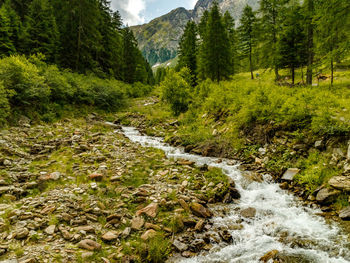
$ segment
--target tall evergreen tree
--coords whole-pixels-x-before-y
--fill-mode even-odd
[[[0,55],[1,57],[10,55],[16,52],[16,49],[14,44],[12,40],[11,39],[12,35],[11,28],[11,21],[8,10],[5,6],[5,4],[3,4],[0,9]]]
[[[235,27],[235,21],[228,11],[226,11],[223,18],[224,24],[226,28],[228,35],[229,40],[231,49],[231,60],[232,70],[232,74],[234,74],[236,70],[236,64],[238,64],[238,58],[237,60],[238,54],[237,55],[238,44],[237,33]]]
[[[136,78],[136,70],[138,62],[138,56],[137,43],[133,33],[130,28],[127,27],[122,30],[123,38],[122,56],[123,62],[123,80],[126,82],[131,83],[135,82]]]
[[[314,0],[305,0],[304,3],[305,20],[306,24],[307,38],[307,51],[308,55],[307,66],[307,79],[306,81],[308,85],[312,85],[313,78],[314,56],[314,21],[315,9]]]
[[[209,11],[207,10],[205,10],[198,25],[198,32],[201,38],[202,39],[203,39],[205,34],[207,31],[207,27],[209,16]]]
[[[57,52],[59,35],[57,30],[56,21],[53,12],[52,6],[48,0],[33,0],[29,7],[29,12],[25,19],[24,25],[23,36],[23,42],[24,52],[28,54],[41,53],[45,55],[48,61],[52,62],[56,62],[56,58]]]
[[[202,43],[200,47],[199,56],[199,72],[202,79],[210,78],[210,79],[218,82],[224,79],[228,79],[232,72],[231,53],[231,49],[227,31],[223,22],[223,19],[220,13],[218,5],[215,1],[209,14],[206,30],[203,35]]]
[[[286,11],[287,16],[283,24],[281,35],[279,42],[279,46],[280,58],[279,63],[281,67],[290,69],[292,77],[292,83],[294,86],[295,80],[295,72],[296,68],[300,67],[305,65],[307,61],[307,47],[305,39],[306,39],[303,22],[304,20],[302,10],[299,4],[295,3],[290,6]]]
[[[322,61],[329,65],[331,72],[331,83],[333,86],[334,78],[334,62],[343,58],[347,53],[349,46],[349,39],[347,35],[347,32],[350,25],[350,3],[346,0],[320,0],[317,7],[316,15],[316,39],[318,55],[321,57]]]
[[[187,67],[190,71],[190,72],[193,77],[193,83],[191,84],[195,85],[197,80],[197,53],[198,49],[197,40],[197,27],[194,21],[189,21],[186,26],[183,34],[180,41],[179,46],[178,52],[179,56],[178,67],[180,69],[184,67]]]
[[[289,0],[261,0],[259,12],[261,16],[261,27],[262,32],[261,36],[261,51],[264,56],[264,67],[270,67],[274,69],[276,81],[279,79],[278,56],[278,48],[277,46],[280,34],[281,28],[281,24],[283,20],[284,9],[285,5]]]
[[[242,54],[248,57],[249,62],[249,66],[251,74],[251,79],[254,79],[253,70],[254,70],[253,61],[253,49],[256,44],[257,38],[256,34],[257,19],[255,13],[252,8],[252,7],[248,5],[244,8],[243,13],[240,22],[241,25],[238,29]]]

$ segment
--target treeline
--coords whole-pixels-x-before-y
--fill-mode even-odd
[[[129,28],[123,28],[121,18],[118,12],[111,11],[109,0],[0,0],[0,57],[4,57],[17,54],[31,55],[40,53],[45,56],[45,61],[50,64],[56,64],[61,68],[68,68],[80,73],[93,73],[100,77],[111,77],[129,83],[140,82],[153,85],[154,80],[151,68],[140,52],[133,34]]]
[[[211,10],[205,11],[199,25],[189,20],[179,45],[179,59],[178,70],[186,66],[190,70],[192,77],[192,85],[196,85],[199,80],[209,79],[216,81],[227,79],[235,73],[243,71],[250,71],[253,80],[255,69],[264,68],[274,70],[276,80],[280,79],[280,69],[290,69],[292,83],[295,83],[295,72],[297,68],[306,68],[306,84],[311,85],[314,77],[320,69],[330,70],[332,85],[334,77],[334,66],[336,62],[340,62],[348,54],[350,35],[350,2],[346,0],[307,0],[303,1],[293,0],[261,0],[259,11],[254,11],[248,4],[245,8],[238,24],[229,13],[221,14],[217,3],[213,4]],[[304,71],[302,75],[304,80]]]

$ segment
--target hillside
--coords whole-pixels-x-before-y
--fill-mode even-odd
[[[152,65],[165,62],[175,57],[177,52],[178,44],[180,38],[183,33],[184,28],[188,21],[192,19],[198,23],[204,11],[209,9],[214,0],[199,0],[193,10],[187,10],[184,8],[178,8],[165,15],[155,19],[147,24],[132,27],[141,50],[144,56],[149,62]],[[258,6],[258,0],[220,0],[218,1],[221,11],[224,12],[229,11],[236,21],[240,20],[240,16],[243,9],[247,4],[251,5],[255,10]]]

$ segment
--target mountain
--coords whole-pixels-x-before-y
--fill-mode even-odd
[[[183,33],[185,26],[190,19],[199,22],[201,17],[205,10],[209,9],[215,0],[199,0],[192,11],[181,7],[171,11],[167,14],[153,20],[147,24],[132,27],[141,50],[145,58],[149,61],[151,65],[164,62],[176,57],[179,40]],[[251,5],[254,9],[257,9],[259,4],[259,0],[217,0],[220,8],[223,13],[229,11],[237,22],[239,20],[243,9],[247,4]]]

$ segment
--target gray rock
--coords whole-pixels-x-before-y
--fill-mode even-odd
[[[321,140],[317,141],[315,143],[315,148],[320,149],[323,147],[323,141]]]
[[[350,141],[349,144],[347,152],[347,159],[350,160]]]
[[[55,233],[56,227],[55,225],[51,225],[49,226],[45,229],[45,233],[47,233],[49,235],[53,235]]]
[[[339,216],[342,220],[350,220],[350,207],[348,207],[340,211]]]
[[[22,239],[26,238],[29,234],[29,230],[26,228],[22,228],[18,229],[15,233],[15,238],[18,239]]]
[[[316,200],[318,203],[326,205],[326,204],[330,204],[335,201],[335,200],[337,197],[341,192],[337,190],[327,188],[323,188],[317,193]]]
[[[180,240],[176,240],[173,242],[173,246],[179,251],[182,252],[187,250],[188,249],[188,245],[186,245],[186,244],[179,241]]]
[[[247,218],[251,218],[255,217],[256,213],[256,209],[254,208],[248,208],[243,210],[242,210],[240,214],[242,215],[240,216]]]
[[[345,191],[350,191],[350,177],[344,176],[334,176],[336,177],[332,177],[329,181],[329,185],[336,189],[342,190]]]
[[[300,172],[300,169],[296,168],[290,168],[283,174],[282,179],[282,180],[291,181],[293,180],[296,175]]]

